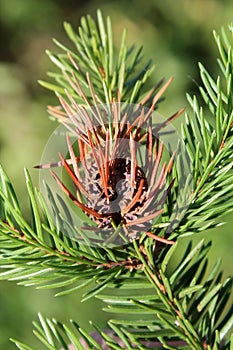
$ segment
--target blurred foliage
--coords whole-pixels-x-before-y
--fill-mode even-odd
[[[24,188],[23,166],[27,166],[36,185],[39,175],[32,167],[39,162],[45,144],[55,125],[47,118],[46,105],[54,103],[54,96],[37,85],[37,79],[45,79],[45,73],[51,67],[51,63],[44,53],[45,49],[55,49],[51,39],[55,37],[66,44],[66,40],[62,24],[65,20],[77,26],[82,15],[89,13],[95,16],[97,8],[101,8],[104,14],[111,15],[116,46],[124,27],[128,28],[128,43],[143,44],[145,57],[152,59],[158,65],[151,78],[155,83],[163,77],[175,76],[175,80],[167,93],[167,99],[161,106],[160,112],[167,115],[186,105],[185,92],[196,93],[199,80],[197,64],[200,60],[211,73],[215,75],[216,64],[215,59],[217,50],[212,39],[212,29],[218,30],[232,21],[233,7],[233,0],[182,0],[175,2],[171,0],[149,0],[145,2],[138,0],[127,1],[73,0],[64,1],[60,0],[0,0],[0,160],[15,185],[23,206],[27,211],[27,205],[24,201]],[[40,311],[49,317],[54,316],[62,321],[74,318],[85,327],[88,319],[104,319],[101,312],[93,311],[93,302],[81,305],[77,294],[57,299],[53,298],[51,292],[37,291],[16,286],[12,283],[0,282],[0,349],[15,349],[7,340],[10,336],[18,337],[29,343],[31,320],[36,318],[36,313]],[[223,256],[223,267],[226,275],[232,275],[232,250],[233,242],[232,227],[233,221],[230,215],[226,219],[228,224],[210,232],[198,235],[197,239],[213,237],[213,245],[211,259],[215,260],[219,256]],[[187,240],[182,239],[180,244],[185,247]],[[97,310],[101,309],[98,303]]]

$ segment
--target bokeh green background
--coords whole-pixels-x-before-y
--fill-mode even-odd
[[[62,24],[64,20],[77,27],[81,16],[89,13],[95,16],[97,8],[101,8],[104,14],[111,15],[116,45],[118,45],[123,27],[128,27],[128,43],[143,44],[145,55],[156,63],[157,67],[152,77],[153,82],[173,76],[175,80],[166,95],[166,99],[161,106],[160,112],[168,115],[186,105],[185,92],[196,93],[199,80],[197,63],[201,60],[215,77],[217,73],[216,57],[217,51],[212,34],[213,29],[220,31],[221,26],[225,26],[233,20],[233,0],[147,0],[107,1],[85,0],[0,0],[0,160],[13,182],[23,206],[27,211],[23,170],[23,166],[29,169],[35,184],[38,184],[38,173],[32,166],[38,164],[44,147],[49,136],[56,126],[47,118],[46,105],[56,103],[53,95],[39,86],[37,80],[46,78],[46,72],[53,67],[44,52],[46,48],[54,51],[53,37],[67,43]],[[0,282],[0,350],[16,349],[7,339],[13,337],[36,344],[31,334],[32,327],[31,321],[37,318],[38,311],[49,317],[55,317],[63,321],[73,318],[82,325],[86,326],[88,319],[103,323],[107,316],[100,311],[101,304],[94,301],[80,305],[80,296],[75,294],[58,298],[53,297],[54,292],[16,286],[14,282]],[[198,235],[197,241],[204,236],[206,240],[213,239],[213,245],[210,256],[210,264],[221,255],[223,262],[224,276],[233,275],[233,245],[232,214],[224,218],[227,224],[217,229]],[[187,243],[188,239],[183,239],[179,244],[184,247]]]

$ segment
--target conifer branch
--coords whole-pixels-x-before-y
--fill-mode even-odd
[[[77,138],[78,155],[67,136],[69,159],[62,155],[57,163],[42,165],[38,168],[63,166],[74,185],[75,193],[54,173],[57,183],[76,206],[88,215],[93,224],[88,228],[94,235],[89,236],[84,229],[74,223],[66,202],[46,184],[46,188],[53,210],[53,217],[42,194],[33,187],[29,173],[25,171],[27,193],[31,209],[30,222],[25,219],[11,183],[5,172],[0,167],[0,264],[2,268],[1,279],[15,280],[24,285],[34,285],[39,288],[62,288],[60,295],[88,286],[83,301],[95,296],[107,304],[105,311],[118,314],[122,317],[108,321],[109,330],[105,332],[94,326],[95,332],[92,337],[73,322],[73,329],[59,323],[39,316],[40,323],[35,323],[35,335],[47,349],[69,349],[70,344],[77,349],[97,348],[124,349],[147,349],[154,348],[206,350],[230,349],[233,345],[229,335],[233,323],[232,310],[223,310],[231,291],[231,278],[222,283],[219,261],[214,265],[207,279],[205,275],[208,265],[207,255],[210,245],[200,241],[194,248],[189,245],[179,263],[170,275],[167,270],[167,265],[179,245],[174,244],[180,236],[195,233],[217,225],[221,216],[232,209],[233,122],[232,101],[233,93],[232,70],[233,64],[232,43],[224,30],[221,36],[214,33],[220,54],[219,64],[222,75],[215,81],[203,66],[199,65],[202,84],[200,91],[204,105],[195,97],[187,96],[192,112],[186,112],[186,123],[182,123],[182,140],[176,150],[164,155],[164,145],[158,137],[182,113],[183,108],[162,122],[152,123],[152,115],[172,79],[147,90],[146,82],[151,72],[150,62],[138,69],[142,58],[140,49],[128,48],[124,31],[119,54],[114,49],[110,19],[104,20],[99,10],[96,23],[90,16],[83,18],[77,34],[67,22],[64,29],[75,46],[75,52],[55,41],[63,53],[55,55],[48,51],[49,57],[62,72],[48,74],[56,83],[40,82],[44,86],[56,92],[61,106],[49,107],[50,114],[67,127]],[[128,196],[121,210],[113,215],[103,211],[115,197],[116,187],[115,182],[130,183],[130,189],[122,187],[122,195]],[[133,141],[146,145],[147,173],[137,163],[137,151]],[[192,167],[192,172],[182,184],[180,179],[185,166],[180,155],[182,146],[187,151]],[[127,104],[139,104],[135,120],[131,118]],[[111,247],[111,239],[118,236],[129,239]],[[126,162],[123,158],[125,150],[119,139],[126,140],[129,151]],[[150,232],[145,224],[160,215],[159,221],[153,223]],[[13,340],[19,349],[33,349],[18,341]],[[105,111],[107,116],[111,107],[114,122],[104,119]],[[115,102],[124,104],[121,111],[117,110]],[[94,205],[90,195],[92,189],[95,196]],[[138,315],[137,319],[129,319],[129,314]],[[167,155],[169,160],[163,164],[162,159]],[[101,121],[101,129],[93,122]],[[89,111],[93,104],[97,109]],[[193,190],[186,196],[191,185]],[[97,190],[93,190],[93,180]]]

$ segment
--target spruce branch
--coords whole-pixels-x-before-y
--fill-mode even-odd
[[[104,21],[102,14],[98,9],[97,14],[97,24],[91,16],[83,17],[77,34],[73,29],[69,23],[64,23],[65,30],[69,38],[74,45],[75,51],[68,48],[56,40],[53,41],[64,52],[59,54],[54,54],[48,50],[47,53],[54,64],[60,69],[62,73],[49,73],[48,76],[54,79],[56,84],[40,81],[41,85],[58,93],[63,94],[67,91],[76,98],[79,103],[86,103],[85,98],[77,94],[77,90],[73,88],[73,84],[77,81],[80,88],[87,96],[87,98],[91,97],[89,88],[88,79],[92,81],[93,88],[97,93],[97,100],[109,103],[119,100],[119,94],[124,102],[133,103],[138,102],[144,88],[144,94],[146,94],[145,85],[154,68],[149,61],[143,65],[140,69],[138,67],[142,60],[142,46],[136,50],[134,46],[128,47],[126,43],[126,30],[123,32],[118,55],[116,52],[113,41],[111,22],[109,17]],[[154,89],[148,92],[148,99],[154,90]]]
[[[221,316],[226,299],[226,294],[230,292],[231,284],[230,279],[224,283],[219,283],[219,261],[213,268],[208,279],[202,282],[207,266],[206,253],[211,245],[204,245],[203,241],[192,249],[190,244],[173,274],[168,279],[164,274],[166,267],[162,266],[160,272],[160,277],[166,287],[166,293],[160,298],[161,292],[156,283],[151,282],[151,273],[147,281],[144,274],[140,274],[133,283],[131,274],[118,280],[114,280],[110,286],[109,294],[101,294],[97,297],[109,304],[105,311],[118,314],[121,318],[112,319],[108,322],[109,330],[103,331],[93,324],[95,331],[91,336],[77,326],[75,322],[76,330],[76,335],[68,328],[56,321],[45,320],[40,316],[41,326],[35,326],[40,330],[34,333],[49,350],[49,344],[54,345],[53,349],[67,348],[70,342],[79,349],[85,349],[95,347],[105,349],[122,349],[126,348],[155,349],[165,348],[170,349],[229,349],[229,342],[223,343],[226,329],[220,327],[232,321],[232,310],[229,310],[222,323]],[[61,331],[66,334],[66,341],[56,334]],[[163,261],[167,264],[171,255],[170,251]],[[128,317],[133,314],[141,317],[134,320]],[[153,285],[157,292],[153,293]],[[49,326],[49,331],[42,331],[48,328]],[[20,349],[20,343],[16,341]],[[122,293],[127,290],[128,294]]]
[[[88,287],[83,300],[96,296],[107,304],[105,311],[117,314],[118,318],[108,321],[109,330],[103,331],[93,325],[95,333],[90,335],[73,322],[73,329],[54,320],[44,319],[40,314],[39,323],[35,323],[35,335],[47,349],[69,349],[70,345],[75,349],[135,349],[185,349],[202,350],[229,349],[233,346],[229,333],[233,323],[232,310],[224,310],[230,294],[232,283],[231,278],[222,283],[219,261],[215,264],[207,277],[208,260],[207,256],[210,245],[201,241],[194,247],[189,245],[180,261],[172,273],[168,273],[167,266],[179,246],[176,242],[178,237],[197,232],[218,225],[221,216],[232,209],[232,149],[233,143],[232,124],[232,70],[233,64],[232,43],[224,30],[221,36],[214,33],[220,54],[219,65],[222,74],[215,81],[200,63],[201,84],[200,92],[204,105],[195,97],[187,96],[192,112],[186,112],[186,122],[182,124],[182,138],[192,164],[192,174],[181,184],[179,180],[184,168],[183,158],[178,155],[183,145],[179,143],[175,152],[166,154],[169,159],[162,165],[164,145],[153,136],[152,129],[160,136],[167,126],[183,113],[182,109],[160,123],[152,123],[152,114],[172,80],[159,84],[147,91],[146,83],[151,72],[150,62],[140,69],[141,49],[128,48],[124,31],[119,54],[114,49],[110,19],[104,20],[99,10],[96,23],[90,16],[83,18],[77,34],[66,22],[65,29],[75,48],[75,52],[54,41],[63,52],[56,55],[48,52],[50,58],[61,71],[49,74],[56,84],[41,82],[43,86],[56,92],[61,106],[49,107],[49,112],[77,138],[78,154],[67,136],[68,158],[61,154],[58,163],[42,165],[38,168],[64,167],[76,190],[75,195],[54,172],[57,183],[76,206],[88,215],[94,223],[89,229],[93,230],[98,244],[94,245],[84,229],[73,222],[66,201],[46,184],[46,190],[53,209],[52,215],[43,194],[33,186],[29,173],[25,171],[27,194],[31,209],[30,222],[24,217],[12,185],[4,170],[0,167],[0,264],[3,271],[0,275],[1,279],[14,280],[23,285],[34,285],[38,288],[61,288],[60,295]],[[102,206],[110,203],[110,196],[114,196],[114,184],[110,193],[107,174],[111,174],[112,180],[129,182],[134,191],[130,192],[130,199],[121,211],[121,215],[103,215]],[[80,175],[82,170],[87,174],[93,163],[86,165],[89,159],[94,160],[94,179],[101,190],[100,208],[94,206],[88,195],[93,183]],[[147,147],[148,173],[135,164],[138,156],[132,141],[143,142]],[[121,151],[120,138],[126,140],[131,160],[127,163],[120,156],[110,164],[110,154]],[[103,243],[103,235],[109,244],[108,230],[115,236],[126,232],[131,239],[113,247]],[[115,102],[123,104],[123,115],[114,108],[114,123],[104,120],[104,112],[109,112],[108,106],[116,106]],[[140,105],[134,121],[130,116],[126,106],[133,103]],[[151,226],[150,232],[143,225],[155,218],[157,213],[161,214],[159,221]],[[19,341],[13,340],[19,349],[32,349]],[[144,228],[137,232],[128,230],[135,224]],[[102,128],[96,128],[95,120],[101,121]],[[148,133],[142,128],[149,119]],[[105,167],[101,167],[100,159],[106,161]],[[186,196],[191,182],[192,192]],[[84,160],[87,151],[92,155]],[[153,202],[153,211],[148,205]],[[107,145],[112,141],[113,149]],[[178,221],[178,213],[183,218]],[[127,188],[121,191],[128,194]]]

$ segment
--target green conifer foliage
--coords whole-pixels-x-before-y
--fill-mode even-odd
[[[22,212],[12,184],[4,170],[0,168],[0,279],[13,279],[23,284],[43,288],[61,288],[60,295],[84,289],[83,300],[95,297],[105,302],[105,311],[117,316],[109,320],[107,329],[103,330],[93,323],[93,333],[89,334],[73,320],[69,326],[39,315],[39,321],[34,324],[34,334],[41,342],[41,349],[185,349],[202,350],[233,349],[232,325],[233,321],[232,309],[224,309],[231,292],[232,282],[230,278],[222,281],[219,260],[209,269],[208,254],[211,244],[200,241],[194,247],[190,242],[171,274],[167,268],[175,251],[179,250],[178,238],[186,235],[193,237],[196,233],[219,225],[221,216],[233,208],[232,156],[233,152],[233,67],[232,26],[214,36],[219,52],[219,75],[215,80],[203,65],[199,64],[201,83],[198,96],[186,95],[190,108],[186,113],[182,108],[161,122],[154,123],[152,116],[159,108],[162,98],[173,79],[158,82],[157,86],[150,88],[148,79],[153,69],[151,62],[142,58],[142,49],[127,45],[124,30],[119,51],[115,51],[110,18],[103,19],[102,13],[98,10],[96,20],[89,16],[83,17],[77,32],[66,22],[64,27],[75,49],[69,48],[54,40],[61,53],[46,52],[57,68],[55,72],[49,73],[49,82],[39,82],[45,87],[55,92],[60,106],[48,106],[49,114],[77,138],[77,149],[71,145],[71,138],[67,136],[68,158],[63,154],[56,165],[65,169],[70,182],[75,185],[76,193],[67,187],[65,180],[54,173],[55,185],[65,192],[66,201],[59,199],[63,209],[63,215],[57,210],[52,215],[43,193],[32,185],[29,172],[25,169],[26,187],[31,209],[31,221],[27,220]],[[181,114],[185,115],[176,152],[165,153],[160,138],[163,132]],[[86,235],[85,230],[74,223],[67,209],[66,200],[72,202],[87,215],[98,244],[93,244],[93,236]],[[132,193],[122,187],[122,196],[127,195],[127,201],[116,214],[106,214],[103,208],[110,206],[115,194],[114,182],[120,179],[132,187]],[[90,176],[91,181],[96,181],[97,194],[101,191],[101,199],[97,204],[90,199],[90,187],[81,172],[87,173],[94,163],[85,163],[84,157],[89,151],[94,162],[95,173]],[[148,173],[144,172],[135,159],[138,154],[132,142],[142,143],[148,150],[140,158],[147,157]],[[110,154],[120,152],[122,139],[126,141],[129,151],[127,161],[123,160],[124,153],[112,160]],[[183,146],[189,162],[190,172],[181,183],[185,165],[180,155]],[[57,198],[47,183],[47,192],[53,209],[57,207]],[[120,105],[122,109],[111,111],[112,120],[104,119],[103,114],[109,115],[105,107]],[[141,107],[134,120],[127,109],[128,105]],[[18,348],[22,350],[35,349],[12,338]],[[111,245],[111,234],[123,237],[119,244]],[[42,165],[38,168],[54,167],[54,164]],[[99,119],[102,129],[97,127],[95,118]],[[82,124],[77,116],[82,115]],[[101,167],[100,159],[105,161]]]

